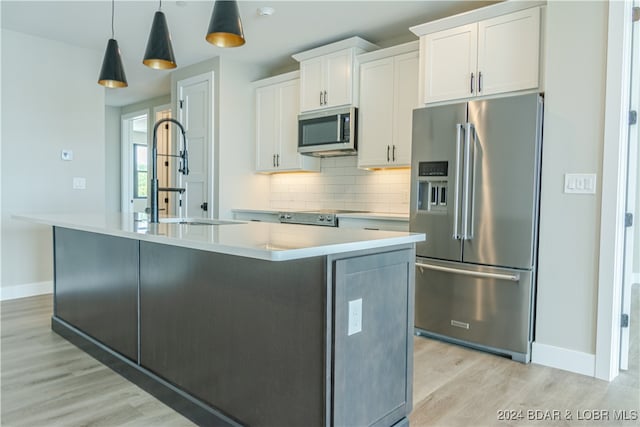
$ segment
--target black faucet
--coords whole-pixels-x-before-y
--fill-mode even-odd
[[[151,218],[149,222],[154,223],[158,223],[158,193],[159,191],[157,173],[157,130],[160,125],[165,122],[170,122],[176,124],[181,130],[183,141],[183,150],[177,155],[168,155],[171,157],[179,157],[181,160],[181,166],[178,171],[184,175],[189,175],[188,162],[187,143],[184,126],[180,122],[172,118],[164,118],[157,121],[154,126],[153,133],[152,158],[152,169],[151,192]],[[168,188],[162,190],[171,191],[184,192],[185,190],[181,188]]]

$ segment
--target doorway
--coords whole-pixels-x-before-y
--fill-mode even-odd
[[[171,154],[175,152],[173,145],[173,135],[169,123],[165,123],[158,128],[156,137],[157,141],[158,159],[157,168],[159,188],[166,188],[177,187],[176,182],[177,178],[175,172],[177,169],[174,158]],[[159,215],[176,216],[181,216],[182,208],[182,197],[181,193],[165,191],[159,191],[158,198]],[[166,118],[172,118],[172,112],[170,103],[165,105],[159,106],[153,108],[154,122],[152,126],[159,120]]]
[[[640,345],[638,338],[640,332],[638,323],[640,319],[640,237],[638,219],[640,199],[639,169],[640,159],[640,135],[637,115],[640,109],[640,21],[635,21],[631,29],[631,71],[629,101],[630,123],[628,131],[627,182],[627,189],[625,207],[626,218],[624,242],[624,257],[622,303],[622,322],[620,342],[620,381],[631,381],[636,388],[640,386]],[[640,14],[640,0],[634,0],[635,15]],[[633,113],[634,111],[636,116],[634,125]]]
[[[142,110],[122,116],[122,200],[121,204],[122,212],[144,212],[148,204],[148,172],[149,168],[148,131],[148,110]]]

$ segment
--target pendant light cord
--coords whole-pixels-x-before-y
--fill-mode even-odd
[[[111,24],[112,28],[112,39],[114,39],[114,8],[115,0],[112,0],[112,20]]]
[[[159,0],[159,10],[161,10],[162,4],[162,0]]]

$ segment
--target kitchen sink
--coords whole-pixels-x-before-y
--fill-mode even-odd
[[[224,220],[201,218],[160,218],[159,221],[161,223],[176,224],[195,225],[227,225],[240,224],[244,224],[247,222],[228,220]]]

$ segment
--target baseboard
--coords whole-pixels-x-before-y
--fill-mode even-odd
[[[592,377],[595,377],[595,356],[596,355],[534,342],[532,343],[532,363],[538,364]]]
[[[53,293],[53,281],[44,281],[46,282],[41,282],[19,285],[0,287],[0,300],[3,301],[33,296]]]

